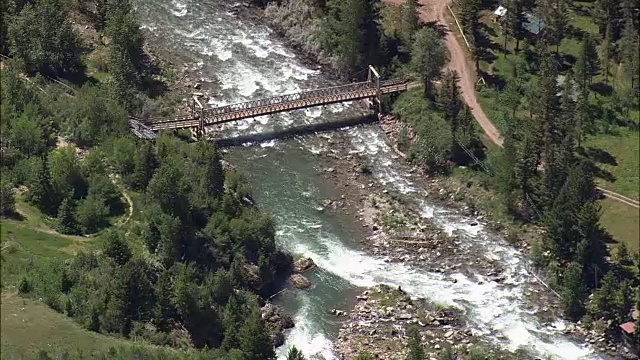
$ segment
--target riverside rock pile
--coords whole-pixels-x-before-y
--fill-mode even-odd
[[[402,289],[393,289],[385,285],[379,285],[365,291],[357,297],[358,301],[340,329],[336,346],[338,353],[345,359],[354,359],[359,353],[369,352],[377,359],[400,360],[406,359],[406,345],[409,339],[407,334],[410,327],[415,327],[419,332],[426,347],[435,351],[428,354],[427,359],[437,358],[437,350],[447,346],[462,350],[475,341],[472,331],[465,328],[459,318],[459,312],[455,309],[446,309],[431,305],[423,300],[412,300]]]
[[[288,315],[284,313],[281,308],[269,302],[267,302],[261,309],[261,316],[270,332],[272,341],[274,346],[277,347],[281,346],[284,342],[284,337],[283,330],[294,327],[293,319]]]

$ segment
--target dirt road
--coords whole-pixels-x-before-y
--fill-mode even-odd
[[[462,96],[467,105],[472,109],[472,113],[479,124],[490,140],[499,146],[502,146],[503,140],[498,131],[483,111],[481,107],[478,103],[475,91],[476,77],[475,65],[467,58],[465,50],[455,37],[454,31],[458,31],[455,22],[452,24],[448,24],[445,16],[449,11],[447,7],[452,0],[419,0],[420,9],[419,10],[421,22],[430,23],[436,22],[440,27],[446,31],[445,42],[450,54],[450,62],[448,68],[457,72],[460,77],[459,85],[461,89]],[[392,4],[400,4],[406,0],[383,0],[384,2]]]
[[[463,46],[456,38],[454,32],[459,31],[454,21],[451,25],[447,21],[446,14],[449,13],[448,6],[452,0],[419,0],[420,9],[419,10],[421,21],[425,23],[436,23],[446,31],[445,40],[446,46],[450,53],[450,62],[447,68],[456,71],[460,77],[459,85],[461,89],[462,96],[467,105],[471,108],[474,117],[490,140],[497,145],[503,147],[503,140],[499,132],[483,111],[477,100],[475,89],[476,79],[476,71],[475,66],[471,60],[467,58],[467,53]],[[604,196],[633,207],[638,208],[640,207],[638,200],[633,199],[600,187],[598,188]],[[382,0],[386,3],[393,4],[401,4],[406,0]]]

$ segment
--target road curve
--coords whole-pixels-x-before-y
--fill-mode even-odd
[[[446,34],[444,39],[451,56],[450,62],[448,68],[457,72],[460,77],[459,83],[463,99],[467,105],[471,108],[473,116],[491,141],[498,146],[503,147],[503,140],[499,132],[486,115],[478,102],[475,89],[476,79],[476,74],[475,65],[467,59],[465,50],[454,35],[454,31],[459,31],[455,22],[451,26],[447,23],[446,16],[451,0],[419,0],[420,8],[420,18],[423,23],[431,23],[435,22],[445,30]],[[632,207],[640,208],[640,202],[636,200],[606,189],[600,187],[596,187],[604,196]],[[383,2],[391,4],[400,4],[406,0],[383,0]]]

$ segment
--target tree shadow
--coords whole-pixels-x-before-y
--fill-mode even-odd
[[[591,161],[589,162],[588,162],[590,170],[594,175],[594,176],[604,180],[612,183],[616,181],[616,177],[610,172],[599,167],[595,162]]]
[[[605,150],[590,146],[586,148],[582,147],[579,150],[580,154],[596,162],[614,166],[618,165],[617,161],[615,157]]]
[[[599,82],[600,83],[595,83],[591,85],[591,89],[595,92],[602,96],[611,96],[613,93],[613,87],[610,85]]]
[[[479,74],[485,81],[487,86],[491,88],[495,88],[499,90],[501,90],[505,87],[507,83],[504,77],[500,75],[495,74],[491,74],[487,72],[480,70],[479,69]]]
[[[23,221],[26,219],[23,215],[16,211],[13,211],[9,213],[1,216],[0,215],[0,219],[9,219],[19,221]],[[9,234],[12,234],[10,231]]]

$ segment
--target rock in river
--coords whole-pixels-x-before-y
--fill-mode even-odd
[[[303,276],[299,274],[294,274],[290,276],[289,281],[292,286],[298,289],[306,289],[310,287],[311,286],[311,282]]]
[[[293,268],[294,266],[294,272],[298,273],[302,273],[308,270],[309,270],[315,266],[315,264],[311,258],[303,257],[294,262]]]

